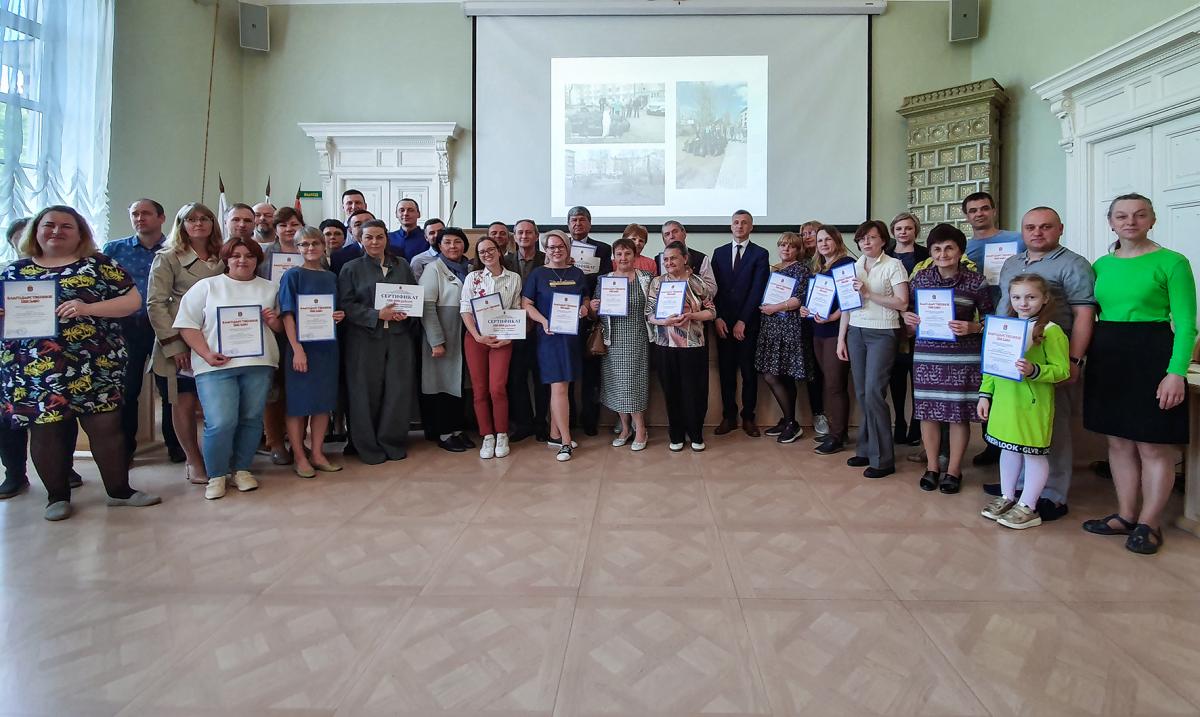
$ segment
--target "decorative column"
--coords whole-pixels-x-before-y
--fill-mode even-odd
[[[970,229],[961,211],[961,200],[973,192],[988,191],[998,199],[999,171],[1000,114],[1009,97],[993,78],[963,85],[907,97],[897,111],[908,120],[907,167],[910,211],[928,226],[942,221],[955,223],[969,235]]]

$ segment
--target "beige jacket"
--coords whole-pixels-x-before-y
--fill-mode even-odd
[[[152,369],[154,373],[167,379],[169,390],[168,400],[173,402],[177,395],[176,372],[174,356],[190,350],[182,340],[171,340],[180,333],[173,326],[182,296],[200,280],[221,274],[225,267],[223,261],[213,256],[208,262],[200,260],[191,249],[179,255],[167,247],[156,253],[149,275],[146,302],[148,317],[157,339],[152,356]]]

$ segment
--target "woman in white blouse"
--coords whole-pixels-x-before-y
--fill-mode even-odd
[[[507,382],[513,347],[511,341],[491,336],[487,323],[475,315],[475,309],[485,312],[485,317],[499,311],[521,310],[521,275],[503,267],[500,247],[492,238],[484,237],[476,245],[477,261],[483,268],[469,273],[463,283],[460,310],[464,325],[469,335],[464,341],[464,351],[473,390],[473,405],[482,441],[479,456],[484,459],[509,455]],[[519,329],[524,336],[526,321],[522,311]],[[472,299],[479,299],[473,308]]]
[[[897,348],[897,331],[900,327],[900,311],[907,309],[909,294],[908,275],[900,261],[884,253],[889,234],[886,225],[877,220],[870,220],[860,225],[855,233],[855,240],[862,254],[855,263],[857,277],[853,285],[862,298],[862,307],[852,310],[843,310],[840,321],[837,351],[838,359],[850,362],[856,397],[862,416],[855,456],[848,459],[847,466],[865,467],[864,476],[875,480],[896,472],[890,410],[885,399]]]

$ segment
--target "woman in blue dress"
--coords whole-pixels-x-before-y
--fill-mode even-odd
[[[575,334],[553,333],[550,329],[550,318],[555,294],[573,294],[579,296],[578,311],[580,318],[587,313],[588,305],[584,299],[588,289],[585,273],[570,264],[570,241],[563,232],[555,230],[547,233],[545,241],[546,264],[533,270],[526,280],[523,290],[523,306],[532,321],[541,326],[537,332],[537,358],[542,382],[550,385],[550,425],[548,446],[560,449],[556,457],[560,461],[570,460],[573,449],[578,446],[570,438],[568,397],[570,384],[582,375],[581,338],[578,334],[578,320]]]
[[[338,387],[339,353],[336,335],[328,340],[301,341],[298,336],[296,317],[302,295],[310,303],[316,294],[330,300],[336,309],[337,276],[323,266],[326,244],[321,231],[313,227],[305,227],[297,238],[297,245],[304,262],[302,266],[289,269],[280,279],[279,304],[287,340],[284,359],[288,437],[295,455],[294,473],[303,478],[314,478],[317,471],[328,472],[341,471],[341,466],[333,464],[323,453],[323,442],[329,422],[329,416],[336,409]],[[343,311],[335,310],[332,315],[335,323],[340,322],[345,316]],[[310,455],[306,456],[304,450],[306,430],[309,434]]]

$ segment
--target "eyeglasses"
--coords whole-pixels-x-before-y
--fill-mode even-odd
[[[309,248],[319,248],[324,246],[322,242],[309,241],[307,242],[303,242],[297,243],[297,247],[302,249]]]
[[[479,256],[491,256],[497,254],[499,250],[493,249],[486,249],[482,250],[479,250],[478,253]]]
[[[214,220],[207,216],[197,216],[195,217],[189,217],[185,219],[185,222],[191,224],[197,224],[210,223]]]
[[[562,244],[558,244],[554,245],[546,245],[546,251],[566,251],[566,246]]]

